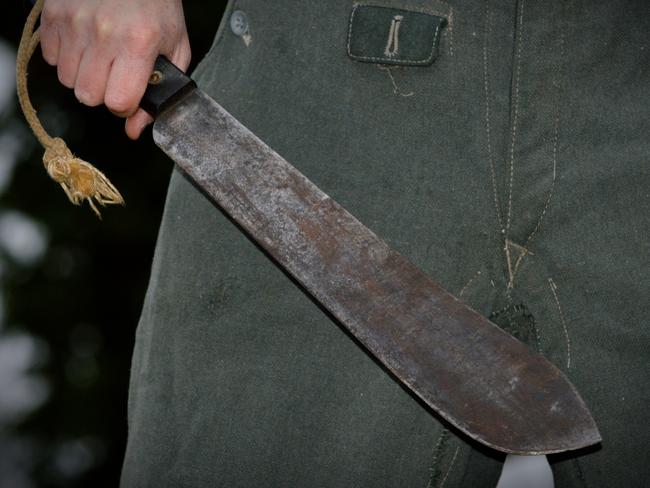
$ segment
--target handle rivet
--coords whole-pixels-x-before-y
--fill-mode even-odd
[[[149,78],[148,83],[152,85],[156,85],[160,83],[163,79],[163,75],[160,71],[156,70],[154,71],[153,71]]]

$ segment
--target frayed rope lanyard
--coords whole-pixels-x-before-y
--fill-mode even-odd
[[[76,205],[80,205],[86,200],[97,216],[101,218],[96,202],[103,206],[109,204],[124,204],[123,198],[106,176],[90,164],[74,156],[62,138],[52,137],[46,132],[38,118],[37,114],[29,99],[27,85],[27,66],[40,40],[39,31],[34,29],[37,20],[42,10],[44,0],[38,0],[35,4],[27,19],[22,35],[18,50],[16,66],[17,87],[18,97],[25,117],[36,137],[45,149],[43,160],[46,169],[51,178],[60,184],[71,202]]]

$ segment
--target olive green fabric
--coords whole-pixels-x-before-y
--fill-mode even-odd
[[[353,214],[464,301],[540,351],[568,374],[593,412],[604,440],[598,448],[551,458],[557,487],[642,487],[650,480],[649,450],[650,269],[650,116],[650,4],[645,0],[518,0],[408,1],[382,2],[400,10],[424,9],[448,20],[440,36],[438,58],[429,66],[387,67],[351,60],[346,49],[352,1],[240,0],[231,2],[212,49],[195,73],[201,87]],[[178,172],[173,174],[134,351],[129,406],[129,437],[122,477],[123,487],[491,487],[497,482],[503,457],[445,429],[435,416],[398,384],[216,208]],[[251,45],[231,33],[226,21],[234,8],[244,10],[250,21]]]

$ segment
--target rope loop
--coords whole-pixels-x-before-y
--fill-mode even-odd
[[[85,200],[97,216],[101,218],[97,205],[119,204],[124,205],[124,200],[119,192],[103,173],[90,164],[74,156],[62,138],[56,137],[51,137],[43,127],[29,98],[27,86],[27,66],[40,40],[39,32],[35,25],[43,7],[44,0],[37,0],[26,22],[18,50],[16,68],[18,98],[25,117],[35,135],[44,148],[43,163],[48,173],[53,180],[60,184],[70,201],[76,205],[81,205]]]

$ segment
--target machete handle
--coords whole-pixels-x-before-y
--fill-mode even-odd
[[[140,105],[145,111],[155,118],[166,109],[182,98],[193,89],[196,88],[195,82],[181,70],[172,63],[165,57],[161,55],[156,58],[153,71],[149,79],[147,88],[141,100]]]

